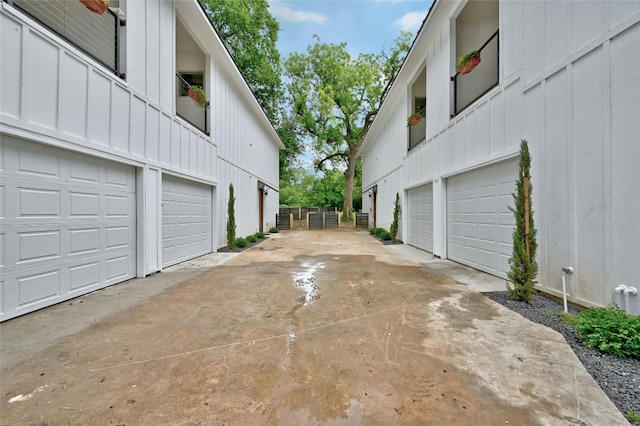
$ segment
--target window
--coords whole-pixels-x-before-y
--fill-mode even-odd
[[[48,28],[79,48],[112,71],[120,77],[124,77],[123,59],[124,55],[124,15],[119,8],[120,0],[111,0],[107,11],[101,15],[92,12],[77,0],[13,0],[12,4],[23,11]]]
[[[204,90],[206,101],[210,98],[209,89],[207,82],[205,70],[207,58],[185,26],[177,18],[176,26],[176,114],[204,132],[208,134],[208,114],[207,109],[195,102],[193,98],[189,97],[189,88],[192,86],[198,86]]]
[[[409,115],[417,113],[422,117],[419,123],[409,127],[409,138],[408,149],[410,150],[426,139],[426,125],[427,121],[426,112],[426,67],[424,67],[418,74],[411,87],[410,97],[411,101]]]
[[[475,50],[480,52],[481,63],[470,72],[466,74],[457,71],[451,79],[453,86],[453,95],[452,116],[456,115],[497,85],[499,81],[499,8],[497,0],[469,0],[454,22],[455,33],[454,54],[455,60],[468,53]]]

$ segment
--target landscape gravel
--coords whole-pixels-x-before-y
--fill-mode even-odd
[[[585,347],[577,335],[574,327],[566,323],[557,313],[564,311],[563,304],[555,299],[541,294],[536,295],[534,301],[530,303],[514,301],[509,298],[506,292],[484,293],[489,298],[515,312],[532,321],[546,326],[562,334],[586,369],[621,412],[625,415],[631,412],[640,416],[640,359],[622,358],[616,356],[605,354],[596,349]],[[574,315],[579,312],[569,306],[568,312]],[[634,425],[640,426],[640,421],[629,422]]]

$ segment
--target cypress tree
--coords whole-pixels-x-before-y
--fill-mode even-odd
[[[227,214],[228,215],[227,222],[227,245],[230,250],[235,249],[236,229],[235,218],[235,200],[234,189],[233,184],[229,184],[229,194]]]
[[[400,194],[396,193],[396,198],[394,206],[393,219],[393,221],[390,227],[390,233],[393,241],[395,241],[398,233],[399,228],[399,224],[400,202],[399,195]]]
[[[531,161],[527,140],[522,140],[520,147],[519,175],[516,184],[516,193],[512,193],[515,207],[508,206],[514,214],[516,226],[513,232],[513,251],[512,256],[509,260],[510,270],[507,275],[513,287],[507,282],[507,289],[510,299],[529,302],[533,299],[535,280],[538,270],[536,259],[537,244],[536,237],[537,232],[534,225],[532,206],[532,186],[530,180],[530,165]]]

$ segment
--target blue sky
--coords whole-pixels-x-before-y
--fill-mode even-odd
[[[378,53],[383,49],[388,52],[394,39],[399,35],[401,30],[408,31],[415,36],[431,5],[433,0],[269,0],[271,14],[279,21],[281,27],[278,44],[282,59],[286,59],[292,52],[306,52],[307,46],[314,43],[313,35],[317,34],[322,42],[336,44],[342,42],[347,42],[347,49],[353,57],[360,53]]]

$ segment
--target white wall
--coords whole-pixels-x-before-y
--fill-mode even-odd
[[[437,1],[402,70],[363,145],[364,188],[378,184],[378,226],[388,227],[391,219],[381,208],[395,193],[434,180],[434,253],[446,255],[446,177],[517,155],[520,139],[527,139],[531,150],[535,217],[539,243],[539,287],[557,295],[561,288],[560,266],[572,265],[577,272],[570,278],[571,299],[585,305],[605,305],[612,302],[612,290],[618,283],[640,286],[636,278],[640,238],[640,225],[637,220],[640,203],[632,174],[640,159],[637,137],[640,132],[640,79],[634,69],[640,53],[640,3],[632,1],[500,1],[500,85],[454,118],[450,119],[451,95],[449,76],[455,73],[451,22],[465,2]],[[406,145],[407,92],[421,62],[427,59],[427,141],[407,153]],[[384,194],[382,182],[395,174],[401,169],[404,177]]]
[[[162,191],[160,177],[163,171],[225,189],[214,191],[214,248],[224,245],[226,224],[226,189],[232,180],[237,187],[240,232],[255,229],[258,223],[257,180],[264,182],[274,189],[278,188],[278,151],[282,144],[196,1],[164,1],[147,0],[121,2],[127,19],[126,54],[126,79],[120,79],[82,52],[3,1],[0,6],[0,28],[2,39],[0,69],[0,119],[4,133],[133,165],[139,168],[144,202],[143,218],[139,218],[139,238],[145,247],[139,254],[139,276],[158,270],[162,263],[159,259],[161,240],[156,232],[162,219],[159,198]],[[188,23],[190,35],[204,54],[204,69],[212,99],[211,112],[211,137],[175,115],[176,20]],[[265,218],[275,217],[277,210],[277,193],[272,191],[274,202],[265,202]]]

